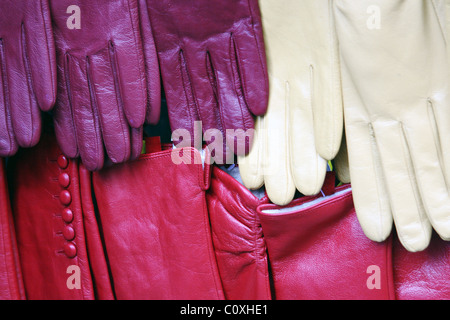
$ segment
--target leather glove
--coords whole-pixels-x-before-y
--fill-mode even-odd
[[[259,198],[253,194],[238,181],[239,177],[233,174],[238,171],[238,167],[222,170],[214,165],[212,172],[211,185],[207,193],[207,200],[215,253],[226,300],[271,300],[271,295],[269,278],[270,278],[266,246],[261,226],[256,210],[258,206],[268,202],[267,196]]]
[[[19,255],[22,268],[23,279],[27,300],[80,300],[109,299],[113,298],[110,280],[103,253],[101,245],[98,226],[89,225],[85,227],[85,211],[92,200],[89,193],[91,181],[79,173],[80,166],[78,159],[72,160],[64,156],[58,146],[54,134],[45,121],[41,141],[33,148],[21,150],[7,162],[11,185],[11,204],[14,217]],[[92,208],[89,214],[94,214]],[[90,252],[94,248],[98,249]]]
[[[395,291],[397,300],[450,300],[450,265],[449,261],[450,251],[450,242],[444,241],[434,232],[429,245],[424,251],[412,253],[406,250],[399,241],[395,234],[393,244],[393,261],[394,271]]]
[[[381,243],[371,241],[364,234],[359,224],[355,213],[350,185],[345,185],[334,188],[335,178],[331,172],[325,180],[324,187],[327,191],[324,197],[319,196],[303,197],[294,200],[287,206],[279,206],[272,204],[263,204],[257,209],[268,251],[268,257],[272,272],[274,292],[273,297],[277,300],[380,300],[395,298],[392,272],[391,239]]]
[[[167,150],[143,155],[135,161],[105,168],[93,173],[93,192],[97,203],[99,224],[102,225],[106,256],[109,263],[116,299],[121,300],[137,299],[142,300],[205,300],[220,300],[224,298],[212,242],[205,193],[209,186],[209,165],[202,169],[201,155],[195,148],[183,148],[183,156],[193,155],[187,163],[178,163],[172,159],[172,155],[178,151]]]
[[[39,141],[42,125],[40,110],[47,111],[53,107],[56,97],[56,67],[55,48],[51,24],[48,0],[2,0],[0,4],[0,157],[7,157],[16,153],[19,147],[32,147]]]
[[[251,189],[259,189],[264,183],[271,202],[281,205],[288,204],[294,197],[296,190],[305,195],[314,195],[320,191],[327,171],[327,160],[332,160],[336,155],[340,146],[343,128],[343,119],[338,52],[333,20],[331,0],[289,0],[285,1],[273,0],[264,0],[260,4],[266,48],[270,90],[269,105],[266,115],[257,119],[253,147],[248,156],[239,158],[242,178],[246,186]]]
[[[11,209],[7,184],[6,168],[4,160],[0,158],[0,300],[26,300],[23,282],[21,268],[19,259],[13,218]]]
[[[199,135],[195,122],[200,120],[206,143],[210,143],[210,148],[215,161],[220,164],[229,163],[230,155],[248,152],[251,143],[225,130],[244,130],[251,141],[254,125],[253,115],[263,115],[267,109],[268,87],[265,52],[258,4],[258,0],[218,0],[214,1],[204,0],[147,0],[155,41],[160,63],[163,83],[167,100],[170,123],[176,145],[197,147],[194,135]],[[185,133],[179,134],[180,129]]]
[[[60,146],[66,156],[73,158],[80,156],[87,170],[97,170],[103,167],[105,157],[104,150],[112,163],[120,163],[138,157],[142,148],[143,125],[146,119],[148,123],[156,123],[159,117],[160,99],[159,69],[147,12],[144,0],[127,0],[111,1],[105,0],[79,1],[79,6],[72,6],[73,1],[65,0],[51,0],[51,6],[57,51],[59,84],[58,89],[58,99],[54,114],[56,135]]]
[[[445,35],[436,10],[436,1],[381,0],[374,5],[372,1],[356,1],[335,0],[335,17],[341,55],[346,135],[349,156],[350,172],[358,218],[365,233],[371,240],[382,241],[389,236],[394,222],[401,243],[410,251],[419,251],[425,249],[429,243],[433,227],[442,238],[450,240],[450,199],[448,190],[450,154],[448,137],[450,133],[449,80]]]

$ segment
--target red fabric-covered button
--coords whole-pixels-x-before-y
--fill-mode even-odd
[[[71,200],[71,195],[69,191],[67,190],[62,190],[60,194],[60,202],[64,205],[68,205],[70,204],[72,199]]]
[[[71,223],[73,220],[74,215],[73,214],[72,210],[69,208],[65,208],[62,212],[62,216],[63,220],[67,223]]]
[[[58,166],[63,169],[67,168],[69,160],[68,162],[68,160],[66,156],[62,155],[60,155],[57,160]]]
[[[59,183],[63,188],[67,188],[70,184],[70,176],[66,173],[61,173],[58,178]]]
[[[77,253],[77,249],[75,245],[71,242],[66,242],[64,246],[64,252],[68,258],[73,258],[75,257]]]
[[[75,237],[75,229],[70,226],[66,226],[63,230],[63,235],[66,240],[70,241],[74,239]]]

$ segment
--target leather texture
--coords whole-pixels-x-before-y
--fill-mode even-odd
[[[334,189],[334,175],[329,175],[324,184],[331,186],[325,197],[303,197],[296,199],[287,206],[269,204],[258,206],[258,212],[267,246],[272,273],[274,292],[273,297],[277,300],[385,300],[395,299],[392,269],[391,238],[382,243],[373,242],[365,236],[358,222],[353,205],[351,188],[347,184]]]
[[[109,167],[93,173],[93,186],[103,233],[106,254],[108,259],[116,298],[120,300],[140,299],[163,300],[223,300],[224,296],[214,252],[208,215],[205,191],[209,186],[210,173],[207,164],[203,170],[200,152],[193,148],[168,150],[142,155],[135,161]],[[179,163],[171,157],[182,151],[185,160],[192,164]]]
[[[230,169],[224,169],[214,166],[212,172],[210,188],[207,192],[207,200],[215,253],[226,300],[271,300],[270,276],[267,253],[263,232],[256,210],[259,205],[270,202],[266,196],[259,198],[253,194],[231,175]]]
[[[220,164],[231,163],[226,160],[235,153],[246,153],[251,143],[232,136],[236,130],[246,131],[251,139],[254,126],[253,115],[262,115],[267,111],[268,85],[266,61],[260,14],[257,0],[219,0],[212,2],[208,0],[147,0],[151,22],[154,33],[156,46],[159,58],[163,83],[168,106],[170,125],[176,135],[185,130],[183,142],[180,146],[190,146],[195,147],[194,134],[198,136],[203,133],[206,142],[210,145],[215,161]],[[194,121],[201,121],[201,132],[195,124]],[[232,130],[233,134],[227,135],[227,130]],[[173,140],[178,145],[182,139]]]
[[[412,253],[406,250],[398,239],[396,234],[393,243],[393,259],[396,299],[401,300],[450,300],[450,243],[441,239],[436,233],[433,233],[429,246],[424,251]]]
[[[65,0],[50,0],[56,46],[58,69],[58,96],[54,112],[55,128],[58,142],[65,155],[71,158],[80,157],[87,170],[97,170],[103,167],[106,156],[112,163],[120,163],[138,157],[142,148],[143,126],[145,120],[153,124],[157,122],[159,117],[161,100],[159,68],[148,16],[144,0],[128,0],[110,1],[106,0],[78,1],[78,5],[74,6],[73,1]]]
[[[92,230],[99,232],[98,228],[85,228],[83,212],[86,188],[90,181],[85,181],[79,173],[79,161],[74,161],[64,156],[57,144],[54,133],[45,129],[39,144],[33,148],[20,150],[8,163],[8,168],[11,185],[11,204],[13,209],[17,240],[26,296],[30,300],[92,300],[98,298],[113,298],[111,288],[108,293],[103,292],[97,295],[94,288],[107,288],[99,277],[93,279],[92,269],[97,270],[95,261],[92,265],[90,259],[102,259],[99,254],[88,256],[88,246],[102,246],[92,243],[93,239],[99,239],[99,235],[93,235]],[[92,233],[86,238],[87,230]],[[109,274],[103,270],[103,274]]]
[[[16,239],[14,223],[10,203],[5,163],[5,160],[0,158],[0,300],[25,300],[26,298],[23,284],[22,275]]]
[[[410,251],[423,251],[429,244],[433,228],[443,239],[450,240],[450,197],[448,193],[450,144],[448,138],[450,134],[449,95],[449,80],[445,33],[437,1],[382,0],[375,4],[371,1],[361,1],[335,0],[335,18],[340,50],[342,71],[346,137],[349,155],[350,174],[353,188],[355,205],[359,220],[366,235],[372,240],[383,241],[390,236],[394,224],[401,243]]]
[[[41,111],[47,111],[53,108],[55,102],[57,82],[56,77],[56,67],[55,48],[50,17],[48,0],[5,0],[0,2],[0,157],[6,157],[15,154],[19,147],[33,147],[39,140],[42,128]]]
[[[292,201],[297,190],[304,195],[314,195],[320,192],[327,170],[327,161],[335,158],[341,143],[343,128],[343,112],[338,48],[334,26],[332,0],[289,0],[285,1],[273,0],[260,1],[262,20],[267,57],[270,93],[267,113],[256,120],[255,135],[253,146],[248,156],[239,158],[242,178],[246,186],[251,189],[258,189],[264,184],[271,201],[280,205],[285,205]]]

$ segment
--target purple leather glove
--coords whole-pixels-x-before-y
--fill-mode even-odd
[[[143,121],[155,124],[158,120],[160,109],[160,87],[159,68],[145,1],[141,0],[119,0],[115,1],[103,0],[78,0],[75,7],[73,0],[51,0],[51,9],[54,25],[59,78],[58,98],[54,114],[56,135],[60,146],[66,156],[73,158],[80,156],[87,170],[98,170],[104,165],[104,149],[112,163],[119,163],[138,157],[142,147]]]
[[[262,115],[266,112],[268,96],[268,83],[265,52],[258,0],[147,0],[152,27],[154,31],[155,41],[160,63],[163,83],[167,100],[170,123],[172,130],[187,129],[192,138],[194,134],[194,121],[202,121],[203,134],[208,129],[219,129],[225,142],[226,129],[254,129],[253,115]],[[238,139],[226,138],[226,144],[231,147]],[[235,147],[234,152],[238,151]]]
[[[6,157],[15,154],[19,146],[26,147],[34,146],[39,140],[41,132],[41,110],[46,111],[50,110],[54,105],[56,93],[56,71],[55,50],[48,4],[48,0],[1,0],[0,5],[0,157]]]

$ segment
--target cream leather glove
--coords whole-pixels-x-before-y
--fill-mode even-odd
[[[343,128],[343,116],[337,43],[334,28],[331,0],[259,0],[263,26],[269,78],[269,102],[267,114],[256,119],[253,147],[247,156],[239,158],[240,171],[245,186],[251,189],[259,189],[264,183],[269,197],[276,204],[285,205],[293,199],[296,189],[305,195],[316,195],[321,189],[327,169],[327,160],[333,159],[339,150]]]
[[[450,114],[448,61],[446,55],[445,32],[439,18],[439,1],[429,0],[334,0],[336,28],[340,47],[346,135],[354,200],[359,221],[366,235],[372,240],[383,241],[389,236],[394,222],[400,241],[408,251],[419,251],[428,247],[433,227],[444,240],[450,240],[450,199],[449,195],[450,157]]]

